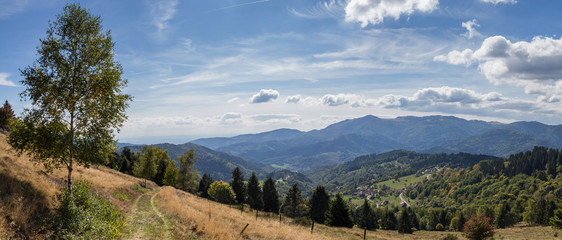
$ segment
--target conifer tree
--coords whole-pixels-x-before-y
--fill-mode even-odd
[[[292,187],[286,195],[285,198],[283,205],[282,210],[284,214],[290,217],[299,217],[304,214],[303,213],[302,214],[299,207],[303,202],[303,200],[301,196],[301,192],[296,183]]]
[[[271,177],[268,177],[264,183],[263,188],[264,211],[269,212],[278,213],[279,211],[279,198],[278,193],[276,189],[275,183]]]
[[[262,210],[264,205],[263,198],[263,194],[261,188],[260,188],[258,179],[255,174],[253,172],[248,182],[248,184],[247,191],[248,189],[247,202],[251,208],[259,210]]]
[[[361,229],[365,229],[371,230],[376,229],[378,226],[375,214],[373,210],[366,199],[364,199],[364,203],[361,206],[357,211],[357,217],[358,215],[357,224]]]
[[[400,215],[398,221],[398,226],[397,226],[399,234],[400,233],[405,233],[409,234],[413,233],[409,212],[407,208],[403,208],[400,212]]]
[[[330,197],[323,186],[317,186],[310,199],[310,205],[311,203],[310,212],[310,216],[312,220],[317,222],[320,223],[324,223],[325,221],[325,214],[329,207],[330,199]]]
[[[209,197],[208,192],[208,190],[210,186],[214,181],[209,175],[205,173],[202,177],[199,183],[198,189],[198,193],[199,193],[201,197],[207,198]]]
[[[237,167],[233,170],[232,175],[232,180],[230,184],[233,190],[236,195],[236,201],[238,204],[242,204],[246,203],[246,190],[244,182],[244,177],[239,167]]]
[[[351,218],[349,209],[345,201],[340,193],[338,193],[333,200],[330,201],[329,209],[326,214],[326,224],[330,226],[352,228],[354,224]]]
[[[0,129],[3,129],[9,131],[10,129],[10,124],[12,120],[14,117],[14,113],[11,106],[7,100],[6,100],[3,106],[1,107],[0,108]]]
[[[393,210],[388,208],[383,209],[383,213],[380,222],[380,228],[386,230],[396,230],[397,220],[396,218]]]

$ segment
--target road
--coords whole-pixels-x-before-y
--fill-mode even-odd
[[[400,200],[405,203],[406,203],[407,207],[410,207],[410,204],[406,201],[405,200],[403,197],[403,192],[401,192],[399,196]]]

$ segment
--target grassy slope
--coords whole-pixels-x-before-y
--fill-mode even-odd
[[[314,233],[310,235],[310,228],[291,224],[289,219],[284,218],[281,224],[277,215],[269,217],[261,212],[257,221],[254,212],[244,212],[229,206],[209,201],[170,187],[158,188],[153,183],[149,184],[150,190],[140,188],[137,184],[143,180],[102,167],[93,167],[88,169],[77,167],[74,175],[76,179],[83,178],[91,182],[94,189],[116,204],[127,216],[129,228],[125,234],[125,238],[142,239],[160,239],[168,237],[178,239],[241,239],[240,232],[245,225],[250,224],[243,234],[251,239],[362,239],[362,229],[333,228],[318,224],[314,227]],[[53,210],[66,176],[66,170],[56,170],[48,175],[40,165],[35,165],[25,156],[18,157],[6,142],[6,137],[0,133],[0,239],[39,238],[43,236],[36,224],[44,218],[45,213]],[[508,229],[498,230],[498,235],[507,239],[533,239],[539,236],[543,239],[555,239],[551,228],[522,226]],[[402,235],[394,231],[379,231],[366,233],[369,238],[384,239],[441,239],[447,232],[416,232],[412,235]]]

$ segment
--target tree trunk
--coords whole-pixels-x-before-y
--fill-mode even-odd
[[[72,176],[73,166],[73,162],[71,158],[68,168],[68,189],[71,193],[72,191]]]

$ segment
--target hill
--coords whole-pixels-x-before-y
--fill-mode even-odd
[[[232,177],[232,171],[237,167],[239,167],[245,176],[249,177],[254,171],[258,177],[263,178],[268,173],[274,170],[272,167],[259,163],[252,162],[240,157],[234,156],[234,155],[218,151],[212,150],[206,147],[192,143],[188,143],[176,145],[176,144],[163,143],[153,145],[168,151],[171,159],[174,160],[179,156],[189,150],[194,148],[195,155],[198,159],[193,167],[201,174],[206,173],[216,180],[230,180]],[[143,146],[128,146],[133,152],[137,152],[141,150]]]
[[[336,189],[339,191],[349,194],[353,193],[358,186],[367,186],[390,179],[396,179],[401,177],[418,173],[419,174],[424,170],[431,172],[432,169],[445,168],[464,167],[471,166],[485,159],[498,159],[497,157],[485,155],[476,155],[464,153],[452,154],[424,154],[403,150],[397,150],[379,154],[373,154],[361,156],[352,161],[341,164],[336,166],[317,168],[304,172],[304,174],[318,184],[322,184],[332,191]]]
[[[380,153],[400,149],[431,153],[450,153],[463,152],[477,154],[484,154],[505,157],[517,152],[529,150],[534,146],[539,145],[550,147],[562,147],[562,125],[547,125],[536,122],[516,122],[507,124],[474,120],[469,120],[448,116],[406,117],[400,117],[393,119],[383,119],[373,116],[366,116],[361,118],[347,120],[333,124],[323,129],[306,132],[302,132],[295,130],[283,129],[257,134],[244,135],[228,138],[209,138],[194,140],[193,143],[201,144],[210,148],[240,156],[254,162],[258,162],[280,168],[302,171],[318,166],[342,163],[353,160],[357,156],[374,153]]]

